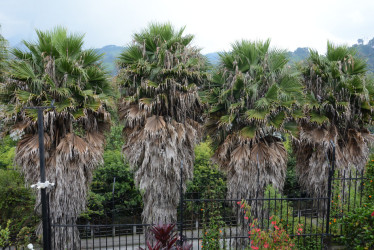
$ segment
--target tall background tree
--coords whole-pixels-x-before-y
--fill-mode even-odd
[[[53,30],[44,32],[37,30],[37,42],[22,42],[28,50],[13,49],[12,53],[15,59],[9,62],[9,73],[0,93],[1,102],[5,107],[6,122],[10,127],[11,136],[20,138],[16,151],[15,160],[21,169],[28,184],[33,184],[40,180],[38,133],[36,112],[32,110],[24,110],[28,106],[48,106],[54,100],[55,109],[49,109],[44,112],[44,133],[46,165],[46,180],[55,183],[54,187],[48,191],[50,206],[51,223],[73,224],[78,216],[86,208],[86,197],[93,170],[102,162],[102,154],[104,142],[104,132],[110,127],[110,116],[106,109],[111,100],[112,90],[106,75],[99,62],[101,56],[92,50],[83,50],[83,35],[75,34],[68,34],[66,29],[58,27]],[[76,229],[69,228],[62,230],[54,230],[52,236],[55,240],[56,248],[74,249],[80,240]],[[36,208],[40,209],[40,195],[38,191]]]
[[[327,187],[328,170],[330,163],[327,153],[332,151],[331,141],[336,145],[336,167],[340,170],[345,170],[347,175],[351,169],[363,170],[369,156],[369,146],[374,139],[366,127],[372,120],[374,86],[373,80],[367,73],[367,65],[365,60],[357,55],[355,50],[346,46],[338,46],[328,43],[326,55],[321,55],[311,49],[310,55],[305,64],[299,65],[303,78],[303,83],[308,96],[308,104],[305,110],[306,117],[300,120],[300,137],[294,148],[297,160],[296,169],[298,173],[300,183],[310,194],[315,196],[326,195]]]
[[[300,106],[303,100],[302,87],[297,76],[290,74],[286,52],[269,48],[271,41],[259,42],[252,42],[243,40],[233,44],[232,51],[220,54],[220,63],[214,75],[212,88],[207,91],[206,100],[210,105],[209,118],[206,125],[207,131],[211,136],[216,150],[213,158],[227,174],[228,197],[236,199],[262,197],[266,186],[272,184],[277,190],[282,190],[286,175],[287,153],[283,145],[280,132],[287,132],[296,133],[297,128],[295,121],[301,114]]]
[[[123,153],[135,172],[135,183],[141,189],[144,206],[142,215],[144,223],[175,222],[179,197],[179,187],[181,178],[183,182],[183,190],[186,190],[186,181],[192,178],[194,157],[194,146],[200,139],[203,108],[198,95],[198,87],[205,82],[207,78],[205,58],[200,54],[200,50],[191,45],[193,35],[183,35],[184,28],[177,30],[168,24],[152,24],[147,28],[133,36],[134,42],[120,56],[118,63],[120,70],[117,78],[119,82],[122,96],[119,106],[119,115],[124,123],[125,144],[123,148]],[[182,177],[179,168],[183,163],[183,172]]]

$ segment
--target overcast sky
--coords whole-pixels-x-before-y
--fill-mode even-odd
[[[35,29],[47,30],[57,25],[65,26],[71,32],[85,33],[85,47],[90,48],[97,48],[111,44],[124,46],[130,42],[133,33],[142,29],[150,22],[170,22],[177,27],[186,26],[186,32],[195,35],[194,45],[203,49],[203,53],[230,50],[230,44],[239,39],[257,40],[271,38],[272,46],[284,49],[294,50],[298,47],[311,47],[324,53],[327,40],[340,44],[354,44],[358,38],[362,38],[366,41],[374,37],[374,0],[322,0],[306,1],[302,0],[246,1],[232,0],[228,1],[212,0],[188,0],[184,1],[174,0],[57,0],[0,0],[0,17],[1,33],[13,45],[23,39],[29,40],[35,38]]]

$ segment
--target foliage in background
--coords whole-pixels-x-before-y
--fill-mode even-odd
[[[138,218],[138,222],[140,222],[140,216],[142,209],[142,205],[140,192],[135,186],[132,172],[130,169],[128,164],[125,164],[121,150],[123,142],[122,139],[122,132],[123,126],[116,125],[112,127],[111,131],[107,135],[106,141],[107,142],[103,156],[104,164],[94,171],[93,180],[92,182],[88,199],[88,207],[86,211],[81,214],[81,219],[87,220],[91,222],[108,222],[115,218],[115,223],[133,223],[132,216]],[[113,184],[114,178],[115,176],[114,197],[113,196]]]
[[[201,242],[201,246],[203,249],[216,250],[222,249],[226,249],[226,243],[225,239],[226,233],[225,228],[225,223],[221,214],[222,207],[219,203],[215,202],[209,202],[203,204],[202,209],[203,230],[204,234]]]
[[[5,247],[9,245],[10,237],[10,232],[9,228],[11,221],[12,220],[8,220],[5,227],[3,229],[0,225],[0,247]]]
[[[16,147],[17,142],[11,139],[10,136],[6,136],[0,139],[0,169],[6,170],[9,169],[15,169],[14,163],[14,159]]]
[[[214,152],[211,147],[211,142],[209,138],[202,142],[195,147],[195,160],[194,165],[193,180],[189,181],[187,187],[187,193],[199,193],[199,198],[208,198],[212,195],[219,199],[224,198],[226,194],[226,177],[224,173],[220,171],[217,165],[211,163],[211,158]]]
[[[26,187],[23,178],[19,172],[15,170],[9,169],[8,170],[0,169],[0,226],[5,228],[9,219],[12,223],[8,226],[10,239],[13,244],[18,245],[22,243],[22,238],[19,234],[19,232],[28,228],[34,231],[39,219],[34,212],[35,197],[32,193],[30,189]]]
[[[291,136],[287,135],[285,136],[286,140],[283,143],[287,152],[288,156],[287,165],[287,169],[286,178],[283,189],[283,194],[290,198],[297,197],[303,197],[304,194],[301,192],[301,188],[299,184],[298,179],[295,168],[296,166],[296,160],[295,155],[292,149],[292,141]]]
[[[365,174],[366,180],[363,185],[364,185],[364,202],[369,203],[374,203],[374,154],[372,154],[370,158],[370,160],[366,166]]]
[[[280,200],[288,197],[282,194],[269,184],[265,189],[264,198],[270,200],[265,200],[261,209],[265,211],[265,215],[266,217],[270,217],[271,215],[275,215],[279,217],[280,220],[282,220],[293,216],[293,203],[289,201],[285,200]],[[254,216],[253,212],[252,211],[252,216]],[[261,217],[260,214],[258,218]]]
[[[339,222],[343,225],[344,229],[344,236],[340,237],[341,242],[345,244],[350,249],[374,249],[374,203],[368,203],[361,207],[358,207],[354,209],[345,214]]]

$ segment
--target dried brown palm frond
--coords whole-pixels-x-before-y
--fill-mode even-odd
[[[182,190],[186,190],[186,181],[192,178],[194,157],[194,147],[201,137],[201,128],[203,107],[198,94],[198,86],[207,80],[206,63],[199,50],[189,45],[193,36],[183,36],[183,29],[176,32],[170,24],[151,24],[147,29],[134,35],[135,43],[122,53],[118,64],[121,68],[117,80],[121,86],[122,94],[118,109],[119,115],[125,126],[123,133],[126,141],[122,151],[135,173],[135,183],[142,191],[144,207],[142,215],[144,223],[171,223],[176,222],[176,213],[180,194],[179,189],[181,178],[183,182]],[[181,177],[180,168],[183,163],[183,172]]]
[[[239,137],[233,136],[228,136],[224,142],[217,150],[213,158],[228,174],[228,194],[230,198],[236,199],[262,197],[266,186],[272,184],[277,190],[282,190],[284,184],[286,172],[287,153],[280,139],[275,137],[269,136],[259,140],[237,139]]]
[[[138,166],[135,169],[135,182],[140,189],[144,190],[143,199],[145,200],[143,212],[143,221],[147,223],[160,222],[176,221],[176,210],[179,200],[179,187],[181,178],[183,182],[183,191],[186,191],[186,181],[192,178],[194,154],[193,147],[197,142],[199,136],[196,129],[191,125],[188,119],[184,124],[174,121],[170,123],[165,123],[163,116],[153,116],[146,119],[145,128],[138,127],[128,135],[127,143],[123,148],[124,153],[132,166]],[[181,165],[183,165],[183,171],[181,176]]]
[[[44,135],[46,168],[46,180],[56,184],[48,193],[51,219],[51,224],[74,224],[76,219],[86,208],[86,197],[88,193],[88,187],[92,177],[92,173],[96,166],[103,163],[102,155],[103,151],[104,139],[103,131],[86,127],[86,133],[79,136],[73,132],[71,123],[73,120],[67,113],[59,114],[54,111],[49,111],[44,116],[44,125],[45,131]],[[32,122],[24,129],[25,134],[18,144],[15,159],[16,164],[21,166],[27,183],[32,184],[40,181],[39,152],[39,145],[36,122]],[[53,236],[56,240],[56,246],[72,249],[78,246],[79,241],[73,241],[73,238],[79,237],[77,230],[71,227],[69,230],[55,230]],[[40,210],[40,192],[37,192],[37,202],[36,207]],[[42,232],[41,224],[37,231]],[[77,122],[85,120],[83,118]]]

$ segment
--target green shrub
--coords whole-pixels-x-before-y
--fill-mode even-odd
[[[10,236],[10,232],[9,227],[11,222],[12,221],[8,220],[5,228],[2,228],[0,225],[0,247],[5,247],[9,244]]]
[[[341,242],[351,249],[374,249],[374,204],[372,203],[370,204],[365,204],[361,207],[358,207],[352,211],[348,212],[339,222],[343,225],[343,229],[344,235],[340,238]]]
[[[0,169],[0,226],[5,227],[9,219],[13,221],[9,227],[10,233],[10,238],[13,243],[17,243],[16,239],[18,234],[23,227],[28,227],[33,230],[36,226],[39,220],[34,211],[35,198],[31,191],[31,189],[26,187],[23,178],[19,172],[15,170],[4,170]]]
[[[128,164],[125,164],[121,149],[123,143],[121,134],[123,126],[113,126],[110,132],[106,135],[107,139],[107,142],[103,156],[104,164],[94,171],[93,178],[91,185],[91,189],[88,196],[87,209],[80,216],[80,220],[88,221],[95,223],[101,223],[110,220],[114,217],[117,223],[133,223],[127,218],[134,215],[140,217],[142,210],[141,196],[139,191],[135,186],[132,172],[130,169]],[[113,195],[113,185],[114,179],[115,177],[114,196]],[[114,197],[114,208],[113,205],[113,199]]]
[[[352,249],[374,249],[374,156],[372,155],[366,167],[365,174],[366,179],[362,185],[364,187],[363,196],[363,204],[344,214],[342,218],[338,221],[343,227],[343,235],[340,239],[341,242]]]

